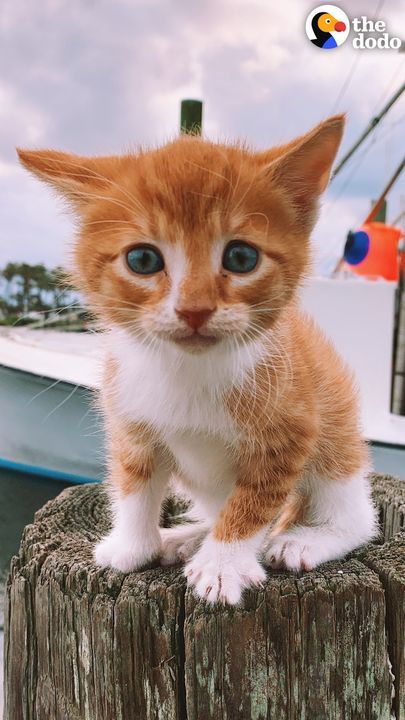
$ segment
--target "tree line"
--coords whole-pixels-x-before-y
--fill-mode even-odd
[[[0,272],[0,314],[3,318],[18,317],[37,312],[47,313],[67,307],[77,300],[77,295],[74,290],[61,267],[48,268],[43,264],[34,264],[9,262]]]

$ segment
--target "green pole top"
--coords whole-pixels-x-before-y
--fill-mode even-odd
[[[188,133],[201,135],[202,121],[202,112],[203,104],[201,100],[187,99],[181,101],[181,108],[180,131],[183,135]]]
[[[376,214],[373,219],[373,221],[377,221],[379,222],[386,223],[387,207],[387,202],[384,198],[384,200],[379,210]],[[372,206],[372,209],[375,205],[377,201],[376,200],[372,200],[371,208]]]

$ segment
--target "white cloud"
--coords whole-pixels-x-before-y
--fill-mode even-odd
[[[51,0],[34,3],[24,0],[3,0],[0,24],[0,61],[7,70],[7,80],[0,81],[0,202],[3,221],[0,230],[0,263],[15,257],[60,262],[64,240],[71,232],[70,223],[57,213],[53,197],[16,169],[14,145],[54,146],[88,154],[114,152],[141,143],[156,144],[177,133],[179,124],[179,103],[182,97],[196,96],[204,99],[204,128],[209,137],[241,137],[260,148],[289,139],[307,129],[334,110],[348,110],[348,124],[341,152],[345,151],[402,80],[401,56],[394,52],[367,51],[358,56],[348,43],[328,54],[310,44],[304,30],[306,14],[315,6],[311,0],[291,0],[287,3],[271,3],[266,0],[205,0],[196,4],[185,0]],[[326,205],[335,230],[331,231],[324,211],[315,235],[332,246],[361,215],[396,165],[404,127],[400,122],[404,104],[403,99],[390,112],[366,155],[359,154],[329,189]],[[405,6],[397,0],[387,0],[381,13],[393,34],[398,34],[405,20]],[[371,14],[368,0],[350,0],[351,14]],[[389,204],[397,211],[403,182],[392,193]],[[344,82],[347,87],[337,107],[333,108]]]

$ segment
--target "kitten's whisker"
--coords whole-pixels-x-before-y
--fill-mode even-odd
[[[243,203],[253,186],[257,178],[257,174],[253,174],[251,180],[246,190],[242,196],[237,203],[235,207],[234,206],[232,211],[236,213],[239,208]]]
[[[218,199],[218,196],[212,195],[205,193],[200,192],[191,190],[188,190],[189,194],[192,194],[197,196],[204,197],[212,199]]]
[[[241,176],[243,164],[242,160],[241,159],[238,169],[238,174],[235,185],[232,182],[232,193],[228,193],[227,201],[226,205],[227,209],[229,209],[230,201],[234,199],[236,192],[237,188],[238,188]]]
[[[79,388],[81,386],[77,385],[76,385],[70,393],[54,408],[43,418],[42,423],[43,424],[44,423],[59,409],[72,397]]]
[[[118,298],[120,297],[108,295],[104,293],[98,293],[97,295],[105,300],[110,301],[112,301],[124,304],[130,306],[131,308],[144,310],[145,309],[145,305],[138,304],[131,301],[124,300],[123,298]]]
[[[59,379],[47,386],[36,394],[25,403],[24,408],[28,407],[33,402],[38,398],[50,390],[55,387],[60,383],[64,381]]]
[[[268,405],[269,401],[272,397],[272,380],[270,374],[270,364],[269,359],[267,353],[258,363],[258,369],[263,366],[266,372],[268,384],[266,396],[265,410],[267,410]],[[278,374],[274,373],[276,378],[276,399],[273,405],[273,415],[277,406],[277,402],[278,392],[277,393],[278,383],[277,375]],[[266,342],[268,339],[268,332],[262,333]]]
[[[57,309],[53,309],[51,308],[47,310],[35,310],[35,314],[44,314],[48,313],[54,315],[60,315],[63,311],[68,310],[74,308],[80,308],[84,309],[84,306],[80,305],[76,305],[75,303],[70,303],[72,304],[62,306]],[[17,326],[20,322],[29,317],[29,312],[18,317],[14,323],[12,323],[12,327]]]
[[[251,362],[250,372],[248,371],[244,374],[242,384],[241,391],[242,389],[241,397],[242,397],[245,379],[249,378],[252,382],[253,401],[251,405],[251,410],[247,420],[246,425],[248,426],[254,411],[255,411],[255,405],[257,397],[257,389],[255,369],[255,362],[253,358],[252,354],[243,336],[241,334],[240,339]]]
[[[232,190],[232,185],[230,180],[226,177],[215,171],[209,168],[202,166],[201,166],[195,162],[187,159],[187,163],[216,177],[226,182],[231,188]]]

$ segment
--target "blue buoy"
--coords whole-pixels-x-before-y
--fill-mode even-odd
[[[364,231],[360,230],[355,232],[349,232],[344,251],[344,260],[351,265],[357,265],[363,261],[369,252],[370,242],[369,235]]]

